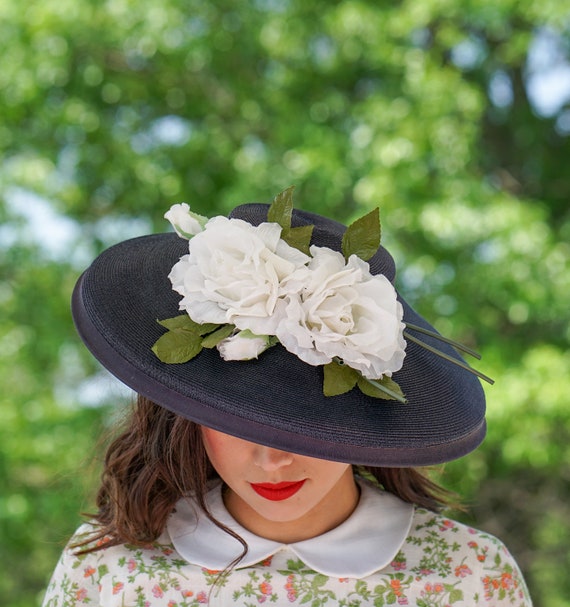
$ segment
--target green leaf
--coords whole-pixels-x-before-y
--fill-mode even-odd
[[[404,403],[407,401],[399,385],[390,378],[385,375],[382,379],[374,380],[369,380],[363,377],[359,377],[358,384],[359,389],[367,396],[389,400],[398,400]],[[387,392],[372,384],[371,381],[383,387]]]
[[[157,321],[160,325],[170,330],[173,330],[179,328],[185,328],[190,329],[194,325],[198,324],[193,322],[187,314],[181,314],[181,315],[174,317]]]
[[[285,571],[286,575],[292,572],[301,572],[304,568],[305,566],[303,562],[298,559],[296,560],[289,559],[288,558],[287,563],[288,570]]]
[[[291,186],[276,196],[275,197],[268,211],[267,221],[279,224],[283,229],[287,230],[291,228],[291,222],[293,207],[293,203],[292,194],[295,186]]]
[[[170,330],[183,329],[199,335],[204,335],[210,333],[220,326],[219,324],[209,323],[201,324],[194,322],[187,314],[183,314],[172,318],[156,321],[162,326]]]
[[[347,260],[353,253],[365,261],[369,260],[376,252],[380,246],[381,234],[381,230],[379,214],[379,209],[377,208],[371,212],[352,223],[347,229],[344,234],[342,242],[342,253]]]
[[[213,323],[205,323],[203,324],[197,324],[197,328],[194,332],[201,336],[206,335],[214,331],[219,327],[221,326],[221,325]]]
[[[232,334],[235,329],[235,326],[231,324],[227,325],[224,325],[217,330],[211,333],[204,338],[201,343],[203,347],[208,349],[213,348],[220,342],[224,339]]]
[[[448,600],[450,604],[460,601],[462,601],[464,596],[462,590],[453,588],[450,592]]]
[[[197,333],[183,329],[176,329],[167,332],[158,339],[153,346],[152,350],[161,361],[166,363],[175,364],[183,363],[188,361],[195,357],[202,349],[201,338]]]
[[[281,238],[291,246],[299,250],[307,255],[311,255],[309,250],[312,234],[314,227],[313,225],[306,225],[282,230]]]
[[[334,396],[346,393],[352,389],[357,384],[359,377],[359,372],[346,365],[342,365],[335,361],[323,366],[324,377],[323,384],[323,392],[325,396]]]
[[[314,591],[317,591],[319,587],[323,586],[327,583],[329,579],[328,576],[326,576],[322,574],[316,574],[314,577],[311,585]]]

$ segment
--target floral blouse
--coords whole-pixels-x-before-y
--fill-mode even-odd
[[[208,506],[215,518],[238,533],[247,542],[248,552],[232,570],[226,566],[244,550],[239,542],[216,526],[189,500],[181,500],[161,536],[153,545],[143,548],[126,545],[114,546],[76,557],[71,548],[65,550],[55,570],[43,603],[43,607],[76,607],[80,605],[99,607],[218,607],[232,605],[251,607],[266,603],[282,606],[308,605],[312,607],[356,607],[394,605],[413,605],[421,607],[470,606],[531,607],[532,603],[518,566],[503,544],[492,536],[426,510],[414,507],[366,483],[361,482],[361,499],[354,513],[340,526],[316,538],[286,545],[255,536],[238,524],[224,508],[219,483],[207,495]],[[73,542],[93,529],[90,525],[83,525],[74,537]]]

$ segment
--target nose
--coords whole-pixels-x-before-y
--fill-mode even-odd
[[[293,462],[293,454],[276,449],[260,445],[258,445],[254,457],[254,464],[264,470],[269,472],[274,471],[287,466]]]

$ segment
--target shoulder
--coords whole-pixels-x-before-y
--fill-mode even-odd
[[[107,597],[105,604],[111,605],[120,604],[119,600],[126,599],[131,600],[139,587],[152,594],[157,578],[170,581],[178,587],[181,576],[181,569],[188,564],[177,554],[165,535],[149,545],[141,547],[123,544],[106,546],[106,539],[92,540],[97,534],[97,527],[90,524],[83,524],[75,533],[64,550],[54,571],[43,602],[44,607],[74,606],[87,603],[99,605],[102,597]]]
[[[501,540],[490,534],[459,522],[440,514],[419,508],[415,511],[409,534],[398,558],[403,560],[406,569],[414,573],[418,581],[425,581],[426,588],[432,592],[445,590],[461,592],[465,598],[469,597],[473,604],[481,602],[493,601],[498,605],[506,604],[531,606],[530,600],[524,579],[514,558]]]
[[[155,541],[143,546],[139,546],[128,544],[112,544],[107,537],[98,538],[99,530],[97,526],[90,523],[85,523],[79,527],[71,538],[62,554],[62,559],[68,562],[72,568],[85,567],[96,564],[100,567],[105,564],[104,570],[113,567],[117,562],[121,567],[125,560],[144,560],[149,559],[153,561],[165,560],[176,555],[168,536],[165,532]]]
[[[490,554],[500,553],[509,554],[507,549],[501,540],[490,534],[440,514],[429,511],[422,508],[416,508],[407,542],[406,543],[420,545],[436,541],[444,545],[449,545],[454,552],[466,549],[472,554],[477,562],[486,562]]]

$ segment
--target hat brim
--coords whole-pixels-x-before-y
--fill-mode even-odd
[[[198,423],[247,440],[312,457],[365,465],[399,467],[432,465],[458,458],[475,449],[485,437],[485,398],[480,382],[476,377],[413,343],[408,343],[403,368],[393,376],[406,395],[407,404],[365,396],[356,388],[341,396],[325,397],[322,391],[323,369],[306,364],[279,345],[272,347],[256,360],[229,362],[222,359],[216,349],[205,349],[191,361],[181,364],[164,364],[150,349],[165,330],[156,321],[179,315],[179,296],[172,290],[168,275],[172,267],[188,250],[186,241],[169,233],[140,237],[117,244],[100,255],[80,278],[73,293],[72,312],[80,336],[96,358],[119,379],[135,391],[172,411]],[[404,310],[404,321],[434,329],[400,297]],[[460,359],[452,348],[423,335],[423,340]]]

